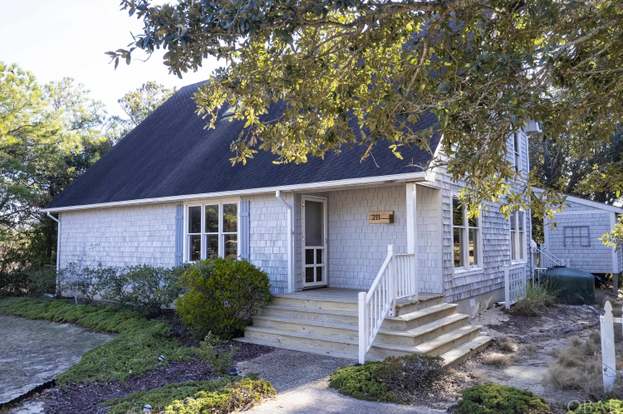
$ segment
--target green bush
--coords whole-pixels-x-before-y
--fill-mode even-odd
[[[157,316],[163,307],[171,306],[182,291],[177,281],[185,267],[169,268],[157,267],[146,265],[131,266],[122,268],[99,265],[95,267],[84,267],[71,263],[61,271],[60,282],[63,294],[75,296],[88,303],[98,298],[114,302],[131,307],[149,316]]]
[[[98,281],[97,287],[99,294],[104,298],[136,309],[149,316],[155,316],[159,314],[163,307],[167,307],[172,305],[181,292],[178,280],[185,267],[167,268],[144,265],[137,265],[124,268],[107,274]]]
[[[274,396],[276,392],[270,383],[266,381],[252,378],[246,378],[233,382],[229,379],[210,381],[199,381],[170,384],[163,387],[132,394],[127,397],[109,402],[110,414],[121,414],[142,413],[145,404],[151,404],[154,413],[177,414],[194,414],[198,413],[225,414],[247,409],[264,399]]]
[[[623,401],[614,399],[609,400],[599,401],[598,402],[584,403],[580,404],[576,407],[568,412],[568,414],[623,414]]]
[[[56,281],[56,271],[52,268],[37,268],[35,269],[23,270],[8,272],[0,272],[0,297],[7,296],[35,296],[48,293],[51,294],[55,293]]]
[[[407,403],[413,400],[413,395],[419,391],[431,389],[434,383],[442,377],[444,370],[441,358],[424,356],[415,354],[399,357],[390,357],[381,362],[369,362],[365,364],[339,368],[330,377],[330,386],[343,394],[364,400]]]
[[[511,309],[512,314],[525,316],[539,316],[547,312],[547,308],[553,306],[556,302],[556,296],[548,286],[542,285],[536,285],[532,286],[528,286],[526,292],[526,296],[513,305]]]
[[[199,338],[203,338],[210,332],[223,338],[231,338],[241,334],[259,308],[270,300],[269,283],[268,276],[248,262],[221,258],[201,261],[186,269],[182,276],[180,281],[186,292],[176,301],[176,310],[184,324]]]
[[[470,388],[464,391],[461,400],[453,413],[456,414],[551,414],[552,412],[549,406],[544,400],[530,392],[496,384],[485,384]]]
[[[233,360],[236,349],[231,345],[227,344],[219,338],[211,333],[209,333],[195,350],[195,353],[202,359],[208,362],[216,373],[221,374],[226,374],[233,365]]]

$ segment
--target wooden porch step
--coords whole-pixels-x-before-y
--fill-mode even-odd
[[[484,335],[480,335],[475,338],[442,354],[441,357],[444,361],[444,366],[452,366],[461,363],[471,355],[484,349],[492,343],[492,338]]]
[[[422,295],[415,300],[407,298],[403,298],[398,300],[396,304],[396,315],[398,316],[417,311],[425,309],[432,306],[444,303],[444,297],[441,295]]]
[[[272,303],[281,306],[293,306],[313,310],[340,311],[346,311],[357,312],[358,306],[357,301],[348,300],[337,298],[333,298],[329,297],[321,299],[294,295],[277,295],[273,297]]]
[[[459,305],[446,303],[440,303],[422,309],[407,313],[394,317],[389,317],[384,320],[383,328],[394,329],[400,329],[405,330],[410,329],[427,324],[444,317],[449,316],[455,313],[458,306]]]
[[[432,340],[437,337],[465,326],[469,325],[469,316],[456,313],[411,329],[404,330],[388,329],[382,327],[377,336],[378,343],[388,343],[399,344],[407,346],[415,346]]]
[[[303,322],[310,320],[315,320],[322,321],[358,325],[357,314],[355,311],[334,310],[312,309],[296,306],[277,305],[271,304],[263,308],[259,314],[259,316],[270,317],[286,317],[299,320]]]

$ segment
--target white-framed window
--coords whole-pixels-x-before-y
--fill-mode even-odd
[[[452,220],[453,242],[453,262],[454,268],[463,269],[476,268],[481,266],[481,232],[480,217],[469,217],[468,208],[455,197],[452,200]]]
[[[513,155],[514,167],[517,174],[521,171],[521,167],[520,162],[521,162],[520,153],[520,137],[519,133],[515,132],[514,134],[513,132]]]
[[[510,232],[511,254],[511,261],[526,261],[525,235],[526,223],[526,215],[523,210],[519,210],[512,213],[510,217]]]
[[[226,202],[208,202],[200,204],[186,205],[185,210],[185,260],[190,262],[217,257],[232,258],[238,258],[238,238],[239,206],[237,201]]]

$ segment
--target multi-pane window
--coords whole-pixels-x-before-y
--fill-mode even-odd
[[[511,259],[514,261],[525,260],[526,256],[525,251],[525,211],[516,211],[511,214],[510,221],[511,254]]]
[[[589,226],[564,226],[563,231],[563,239],[564,247],[591,247],[590,238],[590,230]]]
[[[513,156],[515,170],[518,174],[520,171],[520,142],[519,135],[517,132],[513,133]]]
[[[238,250],[238,205],[234,203],[214,203],[187,207],[186,250],[186,260],[191,261],[215,257],[236,258]]]
[[[480,221],[478,217],[470,217],[466,206],[461,203],[457,198],[453,198],[453,259],[454,267],[460,268],[465,267],[474,267],[480,265]]]

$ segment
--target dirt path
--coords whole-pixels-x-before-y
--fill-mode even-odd
[[[24,394],[51,380],[57,375],[78,362],[84,353],[110,340],[112,336],[88,331],[74,325],[53,323],[6,316],[0,316],[0,330],[2,337],[0,345],[0,406],[20,397]]]

